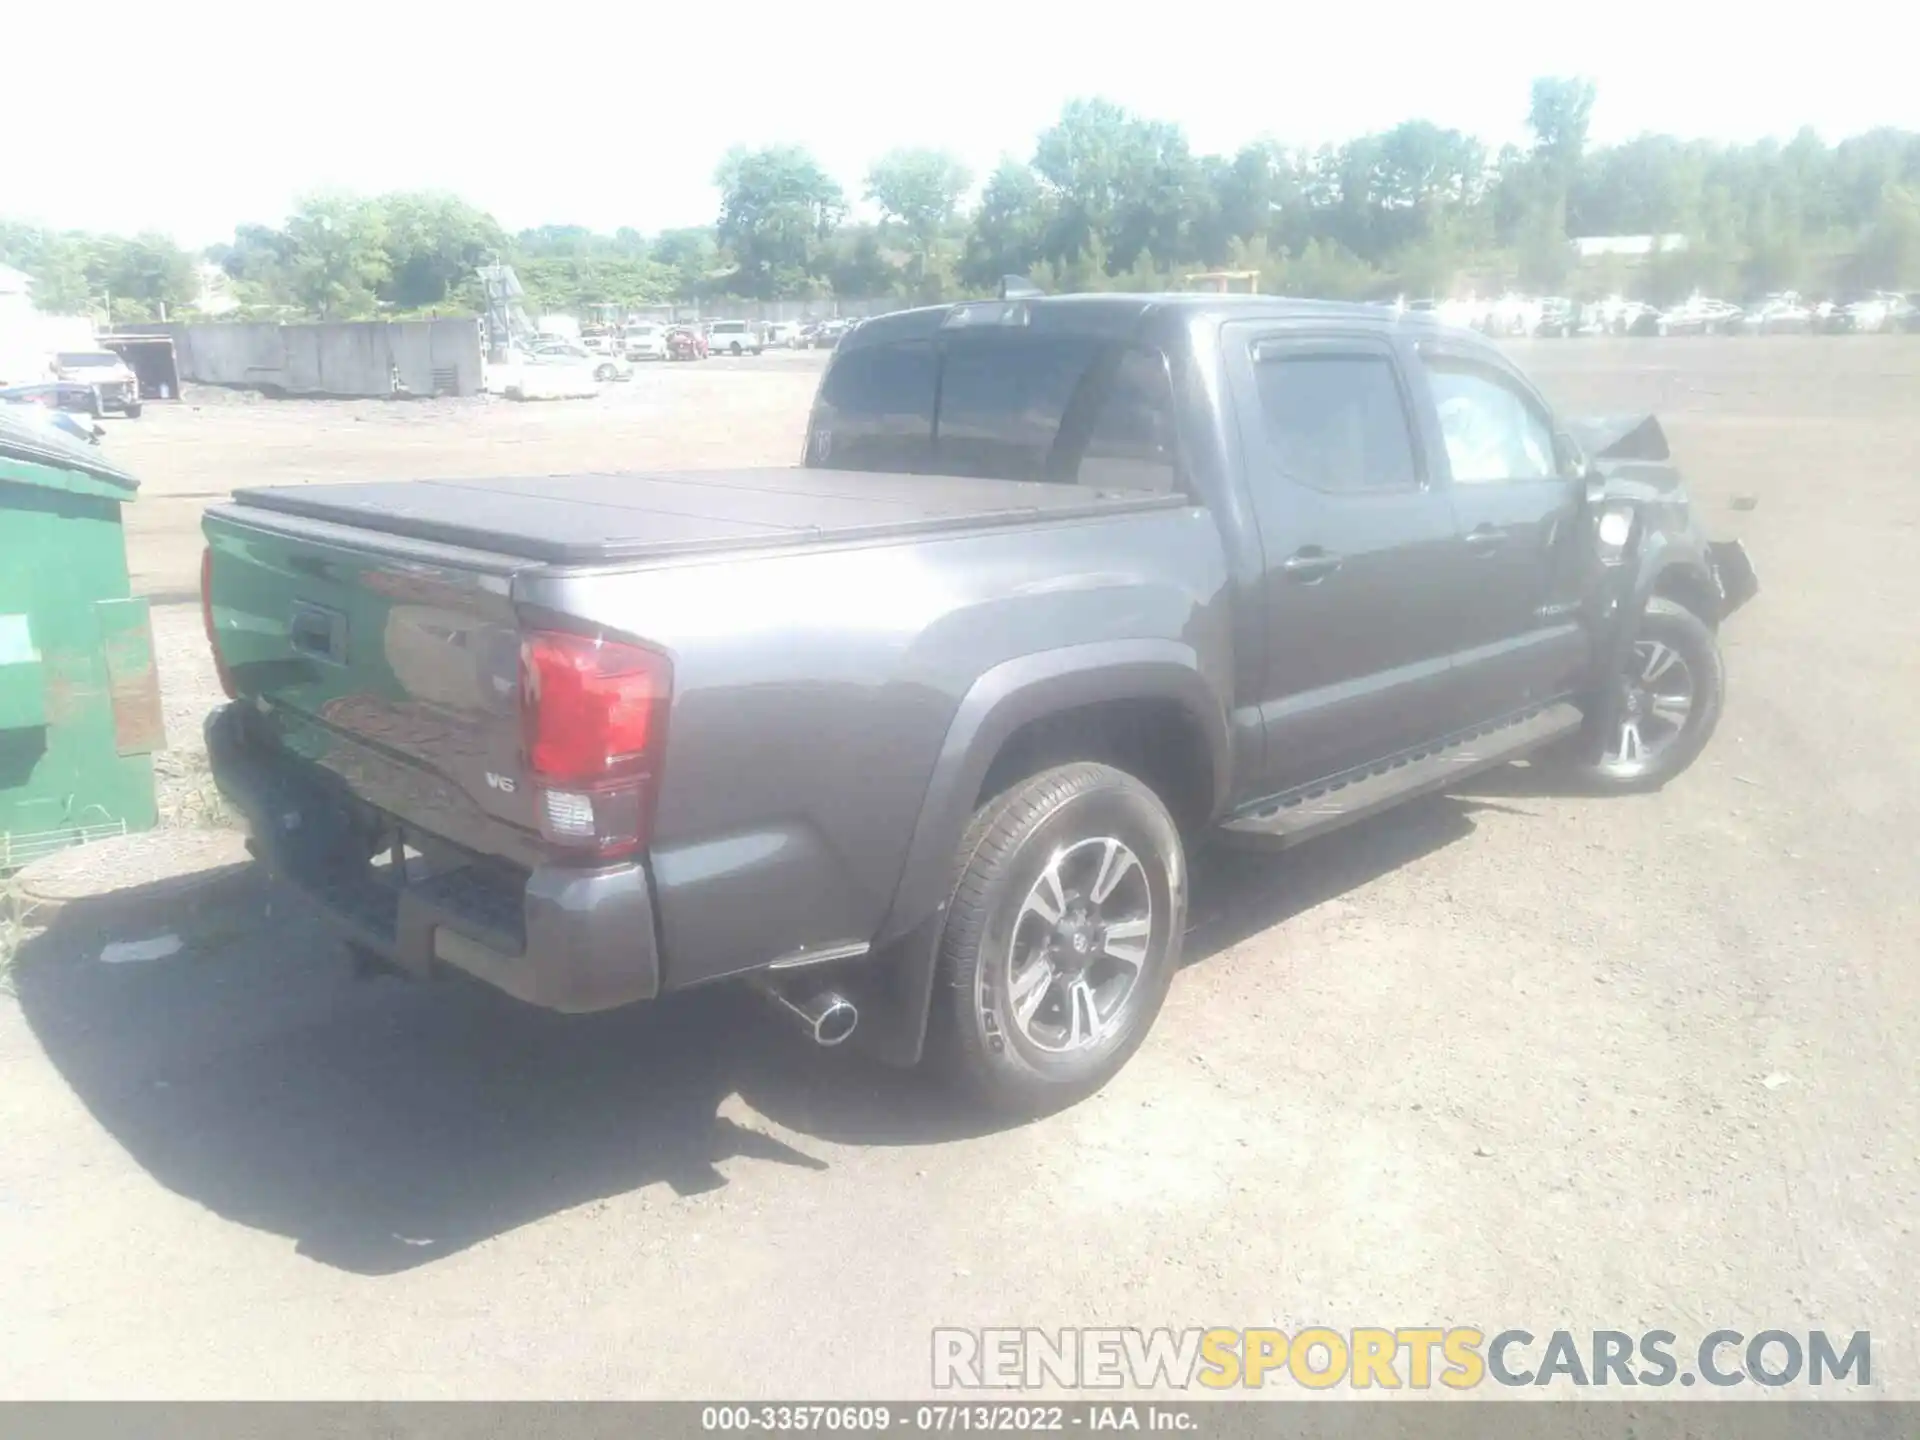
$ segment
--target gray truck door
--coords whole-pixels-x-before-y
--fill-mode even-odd
[[[1429,472],[1406,379],[1391,341],[1377,334],[1325,332],[1241,322],[1223,327],[1224,358],[1247,461],[1247,484],[1266,560],[1259,594],[1269,643],[1262,711],[1266,738],[1262,793],[1278,794],[1445,734],[1455,709],[1450,656],[1459,643],[1457,604],[1466,566],[1443,485]]]
[[[1561,698],[1575,688],[1588,663],[1589,641],[1578,612],[1583,570],[1579,521],[1584,483],[1557,442],[1551,413],[1529,385],[1493,358],[1428,341],[1410,372],[1415,396],[1434,427],[1436,464],[1448,470],[1447,490],[1471,581],[1464,594],[1456,665],[1461,726]]]

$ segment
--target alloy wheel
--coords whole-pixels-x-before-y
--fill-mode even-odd
[[[1620,777],[1647,773],[1682,736],[1693,708],[1696,686],[1692,670],[1677,649],[1659,640],[1645,639],[1636,642],[1626,667],[1617,716],[1602,756],[1602,768]]]
[[[1153,931],[1153,897],[1146,870],[1136,853],[1119,839],[1103,835],[1057,849],[1031,887],[1015,919],[1008,954],[1008,994],[1013,1022],[1027,1042],[1045,1052],[1064,1053],[1097,1046],[1111,1034],[1145,967]]]

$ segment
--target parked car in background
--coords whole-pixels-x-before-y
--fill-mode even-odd
[[[6,406],[9,414],[30,424],[85,443],[97,444],[105,431],[91,416],[92,388],[72,382],[46,381],[0,388],[0,403]]]
[[[1602,305],[1592,302],[1581,303],[1557,297],[1542,301],[1542,318],[1535,333],[1541,336],[1563,338],[1578,336],[1596,336],[1609,333],[1610,328]]]
[[[535,342],[532,353],[537,358],[575,360],[591,368],[595,380],[605,383],[630,380],[632,376],[632,366],[624,357],[607,354],[597,354],[582,342],[554,339],[547,339]]]
[[[138,418],[143,410],[136,376],[120,355],[104,350],[59,351],[53,356],[51,370],[55,379],[87,386],[92,391],[90,410],[95,416],[115,412],[124,414],[129,418]]]
[[[764,327],[763,334],[764,345],[768,348],[791,348],[795,336],[800,327],[793,322],[771,322]]]
[[[698,326],[681,324],[669,328],[666,333],[667,359],[674,361],[704,360],[709,357],[710,349],[706,335]]]
[[[1663,313],[1656,307],[1650,304],[1636,303],[1627,307],[1622,316],[1620,333],[1637,337],[1660,336],[1666,334]]]
[[[662,324],[642,323],[628,326],[624,334],[623,345],[625,358],[630,361],[653,360],[663,360],[667,358],[667,339],[668,327]]]
[[[1911,306],[1907,297],[1899,292],[1876,291],[1855,296],[1835,307],[1829,318],[1827,328],[1838,333],[1877,333],[1905,329]]]
[[[1729,326],[1734,332],[1749,334],[1804,333],[1814,327],[1814,313],[1803,301],[1798,292],[1789,291],[1770,294],[1745,309]]]
[[[1695,296],[1661,313],[1662,333],[1671,335],[1727,333],[1739,323],[1743,312],[1739,306],[1721,300],[1700,296]]]
[[[1502,296],[1487,308],[1482,323],[1484,333],[1499,336],[1518,337],[1536,333],[1541,322],[1543,313],[1543,302],[1535,298],[1509,293]]]
[[[765,342],[756,323],[738,320],[721,320],[713,323],[708,333],[710,351],[736,356],[749,353],[758,355],[765,349]]]
[[[822,322],[814,328],[808,343],[809,348],[824,349],[835,348],[851,327],[851,322],[840,318]]]

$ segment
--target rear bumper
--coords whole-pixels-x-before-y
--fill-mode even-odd
[[[232,703],[213,712],[205,726],[210,765],[219,790],[248,823],[256,852],[273,873],[303,893],[332,925],[403,972],[424,978],[448,964],[533,1005],[569,1012],[600,1010],[656,996],[660,973],[652,899],[645,869],[637,864],[592,871],[552,865],[523,870],[475,856],[472,862],[403,883],[368,858],[369,836],[384,819],[331,783],[325,771],[276,749],[249,741],[245,707]]]

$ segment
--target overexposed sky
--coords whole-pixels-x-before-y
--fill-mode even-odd
[[[893,145],[945,146],[983,173],[1004,153],[1024,157],[1067,98],[1097,94],[1183,126],[1196,150],[1229,150],[1260,135],[1312,146],[1422,116],[1498,143],[1523,138],[1529,83],[1536,74],[1587,74],[1599,85],[1593,138],[1610,142],[1648,130],[1741,141],[1813,126],[1830,140],[1883,124],[1920,129],[1913,22],[1899,6],[1844,0],[1788,11],[1687,0],[1458,5],[1425,3],[1218,4],[816,0],[690,4],[682,0],[557,0],[544,6],[345,0],[271,7],[155,6],[151,0],[90,0],[80,10],[28,0],[0,8],[0,215],[78,229],[167,231],[190,246],[228,237],[235,222],[279,223],[297,196],[316,189],[449,189],[493,212],[509,230],[547,222],[650,231],[714,218],[713,166],[732,143],[806,145],[857,199],[867,163]]]

